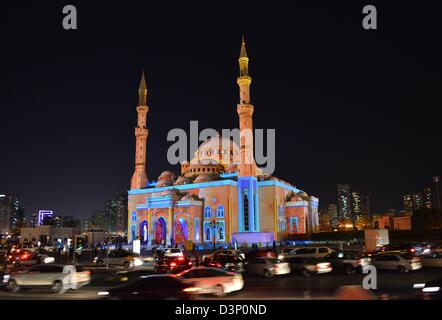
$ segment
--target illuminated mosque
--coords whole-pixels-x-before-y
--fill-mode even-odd
[[[140,238],[142,245],[171,244],[182,244],[188,246],[192,244],[233,243],[250,245],[254,243],[270,244],[276,241],[289,239],[291,235],[318,232],[318,198],[311,196],[287,182],[266,174],[255,163],[247,164],[242,160],[235,164],[234,157],[243,157],[246,147],[242,138],[239,147],[232,140],[219,136],[210,138],[201,144],[191,161],[182,163],[180,175],[170,171],[163,171],[156,181],[148,181],[146,170],[147,114],[149,110],[147,103],[147,88],[143,72],[139,88],[138,121],[135,131],[136,141],[135,170],[131,180],[131,188],[128,192],[128,243]],[[243,38],[239,58],[240,73],[238,79],[240,101],[237,105],[240,132],[253,129],[252,122],[254,107],[250,101],[250,86],[252,81],[248,71],[249,60]],[[253,155],[253,139],[251,145]]]

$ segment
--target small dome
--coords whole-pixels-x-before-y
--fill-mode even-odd
[[[199,175],[194,181],[195,183],[202,182],[208,182],[213,180],[207,175],[202,174],[204,175]]]
[[[166,178],[170,180],[172,178],[176,178],[176,174],[174,172],[166,170],[162,172],[158,179]]]
[[[181,185],[190,183],[190,181],[187,177],[181,176],[176,180],[177,181],[173,184],[176,185]]]
[[[299,196],[292,196],[290,200],[290,202],[302,201],[302,198]]]
[[[161,179],[159,179],[156,185],[156,187],[162,187],[169,186],[173,185],[173,183],[171,180],[163,179],[159,180]]]

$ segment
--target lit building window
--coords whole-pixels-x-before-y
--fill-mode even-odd
[[[211,216],[211,208],[209,207],[205,207],[204,212],[204,218],[210,218]]]
[[[217,217],[220,218],[224,218],[224,208],[221,204],[217,209]]]

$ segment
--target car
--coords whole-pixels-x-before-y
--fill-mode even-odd
[[[288,262],[284,262],[279,259],[271,258],[257,258],[248,262],[246,269],[247,273],[254,274],[262,275],[266,277],[271,277],[275,275],[279,275],[288,274],[291,272],[290,266]]]
[[[196,267],[179,273],[177,276],[181,277],[189,283],[193,283],[200,289],[196,292],[199,294],[212,294],[219,297],[232,292],[242,290],[244,286],[244,281],[242,275],[240,274],[216,268],[208,267]]]
[[[239,256],[243,259],[245,259],[246,258],[244,253],[242,251],[238,250],[231,249],[228,249],[224,250],[219,250],[207,255],[203,255],[202,260],[203,261],[216,255],[235,256]]]
[[[97,293],[99,297],[106,299],[125,300],[189,300],[193,298],[195,293],[199,291],[200,288],[196,287],[195,284],[187,282],[183,279],[174,275],[151,275],[147,276],[143,276],[136,280],[128,284],[105,291],[101,291]]]
[[[171,256],[173,257],[165,257],[155,263],[154,267],[154,271],[158,273],[178,273],[182,271],[192,267],[193,263],[188,257],[181,256],[177,257]]]
[[[429,254],[428,254],[421,256],[421,262],[423,267],[442,267],[442,249],[436,249],[438,250],[434,250]]]
[[[90,272],[79,266],[71,265],[49,264],[42,264],[31,267],[24,271],[4,275],[3,279],[3,283],[6,284],[6,289],[11,292],[17,292],[22,288],[49,288],[54,293],[62,293],[69,289],[77,289],[89,283],[90,281]]]
[[[371,258],[365,256],[363,253],[355,251],[337,251],[333,252],[328,256],[325,259],[330,262],[334,271],[340,271],[346,274],[352,274],[356,271],[362,272],[371,263]]]
[[[323,258],[331,254],[334,250],[328,247],[324,246],[325,247],[305,247],[297,248],[293,250],[288,254],[287,253],[286,257],[297,256],[295,257],[310,258]]]
[[[384,253],[378,255],[372,256],[372,263],[377,269],[384,270],[395,270],[402,273],[422,268],[422,266],[420,258],[416,257],[411,254],[407,253]]]
[[[169,248],[164,250],[163,257],[180,257],[184,256],[184,252],[183,251],[181,248]]]
[[[99,267],[107,265],[116,266],[122,266],[127,269],[131,267],[135,267],[142,266],[144,262],[140,255],[123,249],[117,249],[112,251],[111,251],[107,257],[95,257],[93,261],[95,265]]]
[[[215,255],[210,258],[206,259],[202,264],[207,267],[214,267],[224,269],[229,271],[242,272],[244,271],[245,263],[244,258],[243,260],[240,256],[224,255]]]
[[[417,283],[413,285],[413,289],[417,289],[417,297],[425,300],[442,300],[442,278],[437,278],[437,279],[429,281],[425,283]]]
[[[16,249],[12,251],[6,256],[6,259],[7,263],[13,263],[17,258],[18,257],[28,254],[28,255],[32,255],[33,253],[27,250],[20,249]]]
[[[30,252],[37,252],[38,250],[38,246],[34,244],[30,243],[25,243],[20,247],[24,250],[26,250]]]
[[[257,249],[259,250],[254,250],[247,253],[246,256],[246,260],[252,260],[256,258],[263,257],[273,258],[277,258],[275,251],[272,249]]]
[[[331,263],[322,259],[297,257],[292,256],[283,260],[284,262],[288,262],[292,273],[298,273],[305,277],[309,277],[310,275],[319,274],[330,273],[333,269]]]
[[[44,254],[40,254],[35,252],[24,252],[20,255],[16,255],[14,260],[12,262],[15,267],[30,266],[32,266],[38,264],[43,264],[52,263],[56,262],[54,257],[50,257]]]
[[[278,259],[282,259],[292,251],[296,248],[292,246],[290,247],[285,247],[281,249],[280,250],[279,254],[278,255]]]
[[[414,242],[409,242],[405,243],[402,243],[390,244],[382,246],[378,251],[378,253],[405,253],[412,254],[417,256],[421,254],[424,250],[426,247],[426,245],[421,245],[420,243]]]

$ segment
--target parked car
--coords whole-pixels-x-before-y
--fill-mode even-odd
[[[429,254],[421,256],[421,262],[423,267],[442,267],[442,249],[436,249],[438,250],[434,250]]]
[[[242,272],[244,271],[245,263],[245,261],[239,256],[224,255],[220,255],[218,256],[214,256],[205,260],[202,264],[207,267],[214,267],[224,269],[229,271]]]
[[[79,266],[69,265],[47,264],[43,264],[34,266],[24,271],[4,275],[3,281],[6,285],[6,289],[11,292],[17,292],[22,288],[49,288],[54,293],[62,293],[69,289],[77,289],[89,283],[90,281],[90,272]]]
[[[333,252],[333,251],[335,251],[328,247],[324,246],[325,247],[307,247],[297,248],[291,251],[286,257],[297,256],[295,257],[308,258],[323,258],[327,256]]]
[[[213,294],[217,296],[221,296],[236,291],[242,290],[244,285],[243,277],[239,274],[223,270],[218,268],[204,267],[195,267],[178,274],[179,277],[181,277],[190,283],[194,283],[200,289],[196,292],[199,294]]]
[[[292,273],[298,273],[305,277],[309,277],[310,275],[328,273],[332,272],[332,267],[331,263],[322,259],[297,257],[292,256],[287,258],[282,261],[288,262]]]
[[[422,266],[420,258],[416,257],[411,254],[389,253],[385,253],[380,255],[372,256],[372,264],[378,269],[391,270],[395,270],[399,272],[407,272],[411,270],[419,270]]]
[[[251,251],[246,254],[246,260],[250,261],[256,258],[262,257],[273,258],[277,258],[275,251],[272,249],[258,249],[260,250],[255,250]]]
[[[158,273],[175,273],[175,274],[192,267],[193,263],[188,257],[181,256],[177,257],[171,256],[173,257],[165,257],[155,263],[154,267],[154,271]]]
[[[270,277],[276,275],[289,274],[291,270],[288,262],[283,262],[279,259],[271,258],[257,258],[248,262],[246,268],[247,272],[251,274],[255,274],[262,275],[266,277]]]
[[[54,257],[50,257],[44,254],[40,254],[35,252],[24,252],[20,255],[16,255],[14,260],[12,262],[14,266],[18,267],[27,266],[31,266],[39,264],[55,263],[55,259]]]
[[[365,256],[363,253],[355,251],[337,251],[333,252],[328,256],[325,259],[330,262],[334,271],[340,271],[346,274],[352,274],[356,271],[362,272],[371,262],[371,258]]]
[[[242,251],[238,250],[230,249],[226,249],[228,250],[219,250],[207,255],[203,255],[202,260],[203,261],[214,256],[220,256],[218,255],[229,256],[239,256],[243,259],[245,259],[246,258],[244,253]]]
[[[98,296],[106,299],[137,300],[187,300],[192,299],[195,292],[199,291],[199,288],[195,286],[195,284],[186,282],[181,278],[174,275],[151,275],[147,276],[144,276],[126,285],[114,288],[107,291],[102,291],[98,292]]]
[[[117,249],[110,252],[108,256],[100,257],[94,257],[94,264],[99,267],[107,265],[116,266],[122,266],[127,269],[127,268],[141,266],[144,262],[140,255],[126,250],[121,249]]]
[[[34,244],[30,243],[24,243],[21,247],[21,249],[31,252],[37,252],[38,250],[38,246]]]

